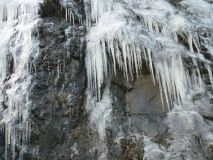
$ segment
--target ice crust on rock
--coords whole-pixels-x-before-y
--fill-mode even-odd
[[[1,38],[0,43],[0,88],[1,92],[0,96],[1,104],[1,112],[2,116],[1,125],[5,133],[5,159],[7,159],[9,152],[13,153],[12,157],[14,160],[16,155],[15,151],[17,145],[20,149],[20,156],[23,155],[24,150],[26,145],[29,140],[30,136],[31,125],[28,116],[31,103],[28,98],[29,86],[31,82],[31,77],[29,74],[31,64],[29,60],[30,56],[36,57],[38,53],[38,42],[32,36],[32,31],[36,28],[39,21],[38,10],[39,12],[39,3],[43,1],[39,0],[2,0],[0,3],[0,34]]]

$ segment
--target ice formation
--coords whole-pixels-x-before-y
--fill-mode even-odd
[[[97,103],[96,102],[97,99],[94,97],[92,97],[90,91],[88,91],[86,106],[87,109],[90,114],[90,122],[95,129],[96,127],[99,135],[99,138],[95,138],[97,139],[95,140],[99,139],[99,142],[94,150],[97,149],[98,149],[101,155],[100,154],[100,159],[102,160],[107,159],[107,155],[108,149],[106,144],[107,142],[106,138],[106,134],[105,129],[110,126],[112,115],[111,117],[112,107],[112,101],[111,99],[109,86],[108,85],[104,93],[103,94],[102,100]]]
[[[77,8],[78,8],[77,5],[78,5],[75,1],[71,0],[60,0],[60,2],[61,6],[65,8],[65,15],[66,21],[71,23],[72,26],[75,26],[75,20],[78,19],[80,25],[81,23],[82,25],[82,16],[78,14],[76,13],[78,13]]]
[[[142,73],[144,65],[148,68],[152,77],[153,83],[159,86],[162,101],[165,99],[170,111],[167,118],[168,126],[174,139],[173,143],[168,150],[175,148],[180,145],[179,149],[185,149],[191,142],[183,143],[180,141],[183,137],[187,139],[187,135],[191,134],[190,130],[196,130],[195,122],[200,127],[199,131],[206,130],[201,133],[193,133],[200,135],[209,142],[212,142],[213,136],[208,127],[204,125],[200,112],[204,111],[211,112],[210,98],[205,85],[202,79],[200,68],[205,69],[209,74],[209,79],[212,86],[213,82],[212,70],[213,42],[213,6],[212,1],[202,0],[184,0],[176,2],[171,0],[112,0],[108,1],[102,0],[84,0],[87,19],[87,27],[88,31],[87,38],[87,47],[86,62],[88,81],[90,92],[94,93],[102,103],[102,96],[105,84],[109,82],[111,75],[115,75],[121,70],[127,81],[141,76],[143,77]],[[159,153],[164,152],[166,157],[171,156],[165,151],[156,148],[150,153],[145,146],[145,156],[152,157],[156,154],[151,154],[158,150]],[[153,147],[152,142],[144,140],[147,147]],[[203,95],[197,101],[192,98],[196,95]]]
[[[117,1],[91,0],[90,3],[86,1],[91,9],[87,12],[89,32],[87,36],[87,49],[86,62],[88,73],[89,86],[100,98],[100,89],[110,74],[116,74],[117,70],[122,70],[127,80],[136,76],[140,76],[142,69],[142,63],[146,63],[152,75],[154,84],[156,82],[159,84],[162,96],[165,95],[167,103],[170,104],[174,102],[179,103],[185,98],[191,89],[204,89],[199,68],[199,63],[205,64],[210,74],[210,78],[212,79],[211,69],[209,69],[211,62],[204,58],[201,52],[201,46],[204,46],[210,52],[212,52],[212,42],[213,16],[213,4],[203,0],[194,1],[190,0],[183,0],[180,4],[180,8],[175,8],[172,4],[165,0],[127,0]],[[194,65],[193,73],[189,73],[185,60],[191,60]]]
[[[13,154],[13,159],[15,159],[15,147],[18,146],[23,149],[20,152],[20,156],[21,155],[24,149],[25,144],[29,141],[31,124],[28,119],[28,111],[30,106],[30,102],[28,98],[30,79],[29,73],[30,65],[29,57],[33,54],[34,57],[38,52],[38,42],[32,38],[32,30],[36,27],[39,20],[38,12],[39,4],[40,0],[4,0],[0,2],[0,38],[1,36],[0,45],[0,86],[1,92],[0,96],[1,104],[1,115],[2,113],[1,127],[4,129],[6,142],[5,147],[5,160],[10,152],[14,153]],[[6,96],[2,96],[6,94]]]
[[[135,77],[141,76],[144,64],[148,67],[152,76],[153,83],[158,84],[161,92],[161,97],[165,96],[166,103],[170,106],[174,105],[176,109],[169,113],[168,120],[170,129],[174,134],[174,138],[181,136],[180,129],[171,125],[176,121],[182,122],[181,118],[188,122],[181,126],[185,129],[183,133],[186,133],[188,129],[194,129],[190,118],[194,118],[198,123],[202,131],[203,122],[202,117],[198,114],[197,109],[200,104],[194,105],[191,99],[193,94],[205,92],[205,87],[201,75],[199,65],[204,65],[209,73],[209,78],[213,89],[213,79],[211,66],[212,62],[205,58],[203,53],[205,52],[213,56],[213,3],[209,0],[182,0],[175,8],[172,4],[172,0],[84,0],[86,16],[86,23],[88,32],[87,39],[87,44],[86,63],[88,78],[89,91],[87,99],[87,108],[91,115],[91,123],[96,126],[100,137],[100,141],[104,142],[101,149],[102,159],[107,159],[105,128],[110,124],[111,118],[112,104],[108,82],[112,74],[116,75],[118,71],[122,71],[127,81]],[[7,96],[0,95],[1,107],[1,126],[5,131],[6,147],[6,151],[5,155],[7,160],[7,151],[11,148],[15,159],[15,146],[17,145],[24,150],[25,144],[29,141],[31,124],[28,119],[28,113],[31,104],[28,98],[28,92],[31,79],[29,72],[29,60],[30,56],[35,57],[38,52],[38,42],[31,35],[39,20],[38,11],[39,3],[43,0],[0,0],[0,9],[0,88]],[[65,7],[65,18],[73,27],[77,18],[82,24],[82,18],[76,13],[76,2],[71,0],[64,0],[60,3]],[[209,132],[209,128],[203,133],[196,133],[212,139],[212,135],[204,135]],[[98,103],[92,95],[94,90],[100,100]],[[106,89],[101,94],[101,87],[107,83]],[[147,140],[146,140],[148,148],[153,145]],[[194,68],[188,68],[187,63],[191,63]],[[68,28],[65,33],[69,35],[70,28]],[[58,66],[58,73],[60,73],[60,66]]]

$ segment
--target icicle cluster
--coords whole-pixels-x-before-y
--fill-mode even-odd
[[[161,95],[164,95],[168,104],[172,101],[181,102],[187,95],[190,89],[195,89],[204,90],[198,63],[204,63],[209,71],[210,78],[212,81],[212,75],[210,66],[211,62],[205,59],[202,54],[201,47],[206,48],[210,54],[212,54],[213,14],[213,4],[203,0],[184,0],[180,2],[178,7],[174,7],[169,1],[163,0],[125,0],[119,1],[89,0],[85,0],[87,19],[87,23],[89,30],[87,37],[87,49],[86,62],[88,73],[89,88],[95,90],[100,98],[100,88],[111,73],[116,74],[117,70],[122,70],[127,80],[135,75],[140,77],[142,69],[142,64],[144,61],[149,68],[153,78],[154,83],[157,82],[160,87]],[[190,59],[195,67],[189,71],[186,66],[185,59]]]
[[[24,145],[29,141],[30,134],[30,130],[31,126],[28,120],[28,112],[30,104],[28,97],[29,87],[31,78],[28,72],[30,68],[29,67],[29,59],[30,55],[36,56],[38,52],[38,42],[31,37],[32,33],[32,30],[36,27],[39,20],[38,12],[40,0],[4,0],[0,2],[0,34],[1,38],[0,45],[0,87],[1,95],[0,93],[1,106],[0,104],[1,110],[2,120],[0,121],[1,125],[4,129],[5,135],[5,159],[7,159],[8,154],[8,150],[13,153],[13,159],[15,159],[15,149],[18,145],[18,147],[24,149]],[[22,149],[21,151],[20,155],[22,155]]]
[[[78,6],[77,8],[78,4],[75,1],[71,0],[60,0],[61,6],[63,6],[65,9],[65,15],[66,21],[71,23],[73,27],[74,25],[75,27],[75,20],[78,20],[80,25],[81,23],[82,25],[82,16],[78,14]]]

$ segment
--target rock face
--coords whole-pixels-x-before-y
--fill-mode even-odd
[[[41,11],[42,23],[38,26],[36,34],[40,42],[40,53],[34,63],[35,65],[35,69],[32,74],[33,75],[32,86],[30,94],[30,97],[33,102],[31,113],[32,127],[31,140],[29,150],[25,156],[29,159],[43,159],[47,160],[60,159],[90,159],[84,153],[90,142],[89,132],[86,127],[88,120],[85,110],[84,105],[86,82],[86,73],[83,61],[83,57],[85,53],[85,45],[84,41],[85,31],[84,27],[77,23],[75,27],[70,27],[70,23],[65,20],[65,8],[62,7],[58,1],[48,1],[41,5]],[[83,5],[82,2],[79,2],[79,14],[83,14],[81,9]],[[84,143],[88,144],[87,147]]]
[[[81,0],[75,0],[70,4],[64,7],[62,1],[56,0],[46,0],[41,5],[39,13],[41,17],[38,27],[34,29],[33,36],[39,40],[39,56],[32,58],[33,64],[30,75],[32,76],[31,83],[29,90],[29,98],[32,103],[29,116],[31,124],[30,142],[26,146],[22,154],[17,146],[17,159],[30,160],[131,160],[213,160],[213,124],[212,105],[206,106],[207,97],[211,95],[210,83],[208,77],[205,82],[209,87],[206,92],[206,97],[198,94],[194,99],[193,106],[199,106],[195,109],[189,108],[180,111],[178,107],[170,111],[164,97],[160,93],[158,84],[154,85],[150,73],[145,70],[141,77],[131,79],[128,83],[122,73],[118,72],[116,76],[112,77],[110,85],[103,86],[104,89],[108,87],[111,99],[109,112],[110,118],[106,118],[105,109],[99,117],[95,117],[98,121],[93,123],[94,117],[90,116],[94,111],[88,101],[87,76],[84,58],[86,53],[86,34],[87,34],[84,2]],[[0,159],[4,160],[4,146],[5,142],[4,135],[0,133]],[[73,16],[66,18],[66,13],[69,12],[69,8],[74,8]],[[98,127],[100,117],[104,119],[103,125]],[[180,1],[171,0],[171,3],[177,5]],[[206,77],[207,73],[204,69],[201,74]],[[100,135],[100,128],[103,129],[104,136]],[[105,102],[100,102],[100,104],[105,104]],[[97,101],[96,97],[92,100]]]

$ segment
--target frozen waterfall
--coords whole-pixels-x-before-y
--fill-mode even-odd
[[[209,69],[211,62],[203,56],[201,46],[206,48],[207,52],[212,55],[213,13],[213,4],[204,0],[198,0],[194,1],[188,0],[184,0],[180,2],[180,6],[174,7],[171,2],[164,0],[126,0],[118,1],[90,0],[85,2],[90,5],[85,8],[92,8],[86,13],[87,15],[89,32],[87,38],[87,53],[86,62],[88,74],[89,87],[100,96],[100,89],[108,78],[110,74],[116,74],[117,70],[122,70],[127,80],[133,78],[136,74],[137,78],[141,75],[142,63],[146,63],[152,75],[153,82],[159,84],[162,96],[165,95],[167,104],[180,103],[185,99],[191,90],[205,90],[200,74],[199,65],[204,63],[209,72],[210,79],[212,79],[211,69]],[[191,71],[187,68],[186,59],[192,63],[195,67]]]
[[[36,70],[33,63],[38,55],[42,55],[37,65],[48,63],[40,67],[47,67],[50,74],[42,70],[39,76],[48,76],[47,80],[40,78],[39,83],[44,83],[45,89],[43,103],[41,108],[36,104],[42,115],[44,107],[48,106],[48,125],[40,127],[45,131],[50,132],[57,130],[59,132],[56,138],[56,151],[63,144],[58,144],[61,139],[69,139],[63,147],[72,146],[76,156],[81,154],[79,146],[90,147],[88,152],[97,159],[106,160],[111,158],[110,146],[115,144],[114,148],[122,152],[121,140],[133,135],[135,140],[141,140],[143,145],[143,158],[154,159],[156,153],[164,155],[165,159],[171,159],[172,152],[180,153],[191,145],[194,138],[202,139],[207,145],[212,146],[213,138],[212,123],[205,122],[205,115],[212,111],[212,105],[210,101],[213,97],[213,76],[212,72],[213,48],[213,0],[82,0],[46,0],[42,10],[48,10],[44,17],[39,16],[40,4],[44,0],[0,0],[0,127],[5,136],[5,159],[23,159],[24,152],[28,150],[32,127],[30,116],[34,98],[30,97],[32,87],[37,79],[33,77],[32,70]],[[169,108],[157,113],[154,118],[162,120],[168,130],[169,134],[164,140],[170,140],[169,145],[163,148],[152,140],[152,131],[143,131],[130,128],[138,121],[131,122],[133,116],[128,112],[128,101],[134,101],[129,103],[138,103],[137,107],[148,98],[156,104],[161,100],[162,104],[157,105]],[[131,87],[116,84],[119,89],[111,89],[113,78],[120,76],[117,81],[132,82]],[[40,33],[36,30],[39,24],[43,25],[41,31],[43,35],[38,40],[36,36]],[[74,115],[79,118],[68,117],[69,112],[75,112],[75,106],[77,111],[83,113]],[[93,140],[92,145],[83,144],[87,136]],[[32,146],[33,153],[43,149],[39,143],[38,146]],[[154,115],[146,117],[138,111],[139,122]],[[87,86],[79,74],[87,74]],[[52,122],[51,115],[54,111],[59,112]],[[55,99],[55,109],[50,108],[52,104],[47,104]],[[144,82],[141,80],[145,77],[144,70],[149,74]],[[71,104],[72,99],[83,102]],[[155,129],[157,123],[146,130]],[[208,73],[208,77],[203,77],[202,72]],[[143,85],[150,85],[143,92]],[[38,45],[43,39],[45,44]],[[82,65],[81,73],[77,68]],[[50,60],[57,61],[49,65]],[[135,86],[138,90],[132,94]],[[70,123],[74,123],[72,127],[67,127]],[[79,92],[78,85],[83,85]],[[81,130],[88,131],[82,135]],[[148,121],[142,125],[150,125]],[[203,80],[208,78],[208,84]],[[144,93],[151,88],[150,93]],[[42,17],[45,22],[40,23]],[[77,90],[77,97],[73,90]],[[159,90],[159,97],[152,97],[157,95]],[[63,120],[55,124],[58,119]],[[57,83],[63,86],[58,88]],[[83,117],[82,123],[79,115]],[[44,139],[50,134],[46,133]],[[40,53],[39,47],[44,52]],[[85,55],[85,61],[81,60]],[[53,80],[56,73],[56,81]],[[153,83],[149,84],[150,78]],[[47,93],[55,90],[52,94]],[[45,62],[41,62],[43,57]],[[137,101],[133,100],[137,96]],[[123,155],[118,155],[121,159]],[[80,82],[75,83],[70,81]]]
[[[16,156],[15,151],[17,145],[24,150],[25,144],[29,141],[31,124],[28,118],[28,111],[30,106],[30,102],[28,96],[30,81],[31,77],[29,73],[31,65],[29,60],[30,56],[36,57],[38,50],[38,43],[32,36],[32,30],[36,27],[39,20],[38,14],[39,4],[40,0],[0,0],[0,38],[1,36],[0,45],[0,86],[1,94],[0,94],[2,118],[1,119],[1,127],[5,134],[5,146],[5,159],[7,159],[7,156],[13,154],[13,160]],[[22,154],[23,150],[19,152]]]
[[[213,83],[212,77],[213,35],[213,5],[212,1],[204,0],[183,0],[177,2],[173,0],[84,0],[87,19],[86,23],[88,31],[87,38],[87,45],[86,62],[89,91],[95,94],[99,100],[96,104],[103,103],[105,94],[104,90],[105,86],[109,82],[111,77],[121,71],[128,82],[135,78],[144,77],[142,73],[145,65],[149,69],[153,83],[159,86],[162,101],[164,105],[167,104],[169,111],[167,121],[170,130],[174,139],[174,144],[168,149],[180,149],[185,147],[191,143],[186,139],[186,143],[181,142],[182,137],[187,136],[190,131],[190,128],[196,130],[193,122],[196,121],[203,133],[197,132],[193,134],[200,135],[209,142],[213,142],[213,136],[210,128],[206,126],[199,112],[210,112],[211,106],[209,101],[212,96],[212,92],[208,92],[201,75],[201,68],[207,70],[211,86]],[[155,157],[149,151],[145,149],[145,155],[148,157]],[[193,98],[197,95],[202,95],[198,102]],[[153,153],[157,153],[159,149],[155,147]],[[168,153],[163,153],[170,159]],[[106,107],[106,115],[108,108]]]

